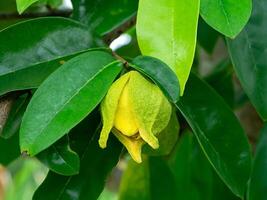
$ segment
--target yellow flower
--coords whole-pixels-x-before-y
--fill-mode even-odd
[[[171,115],[172,109],[171,105],[158,87],[145,78],[139,73],[135,71],[130,71],[113,83],[106,96],[101,104],[101,111],[103,122],[103,127],[100,135],[99,144],[101,148],[105,148],[107,143],[110,130],[126,148],[133,159],[138,163],[142,162],[141,154],[142,146],[146,143],[154,149],[159,147],[157,136],[168,124]]]

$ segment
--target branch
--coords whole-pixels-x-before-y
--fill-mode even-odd
[[[0,13],[0,20],[5,19],[3,20],[10,19],[26,19],[42,17],[53,16],[69,17],[72,12],[72,10],[51,10],[44,12],[24,13],[20,15],[16,12],[12,13]]]
[[[136,23],[136,15],[135,13],[132,17],[127,20],[122,24],[110,32],[103,36],[103,38],[106,44],[110,44],[112,41],[118,37],[127,30],[134,26]]]

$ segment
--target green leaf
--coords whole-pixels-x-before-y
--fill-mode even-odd
[[[146,56],[139,56],[134,59],[130,65],[132,67],[138,71],[151,79],[154,83],[158,85],[158,86],[169,100],[175,103],[179,100],[180,95],[180,89],[179,82],[176,76],[170,68],[164,63],[158,59],[152,57]]]
[[[110,172],[113,167],[117,164],[122,148],[121,144],[113,137],[109,142],[108,148],[104,150],[99,147],[97,140],[98,140],[98,136],[89,142],[83,155],[81,155],[81,166],[80,173],[77,175],[68,177],[59,175],[49,171],[49,173],[45,180],[35,193],[33,200],[45,200],[49,199],[66,200],[96,200],[99,196],[104,188],[105,182],[107,176]]]
[[[111,54],[99,51],[95,51],[85,53],[74,58],[65,63],[62,67],[55,71],[38,89],[35,93],[27,109],[22,122],[20,133],[20,146],[22,151],[27,151],[32,156],[38,153],[48,147],[59,139],[84,118],[97,106],[105,95],[110,86],[122,68],[122,64],[114,59]]]
[[[176,74],[179,80],[181,92],[183,94],[186,82],[188,78],[193,61],[196,43],[197,27],[199,12],[199,0],[194,1],[160,0],[155,1],[153,0],[140,0],[137,18],[137,37],[140,49],[143,55],[156,57],[166,63]]]
[[[267,120],[267,56],[266,47],[267,49],[267,42],[264,38],[266,37],[267,31],[267,2],[259,0],[254,0],[252,16],[244,30],[233,40],[228,39],[227,42],[232,61],[237,75],[241,83],[243,88],[263,120]]]
[[[50,170],[54,172],[62,175],[69,176],[74,175],[79,173],[80,163],[80,159],[77,153],[76,153],[70,148],[68,136],[65,136],[60,140],[49,148],[37,155],[38,159],[47,166]]]
[[[113,30],[133,17],[136,13],[138,5],[138,0],[96,0],[98,1],[92,0],[82,0],[84,1],[76,0],[72,0],[73,6],[73,19],[81,22],[84,24],[88,25],[90,30],[93,30],[100,35],[103,35]]]
[[[178,195],[177,199],[182,200],[197,200],[195,199],[204,200],[238,200],[239,198],[234,195],[226,186],[215,172],[205,156],[196,140],[193,136],[192,133],[187,130],[183,132],[181,137],[175,149],[172,153],[168,160],[170,168],[175,177],[177,195]]]
[[[12,162],[13,161],[20,156],[19,143],[19,134],[17,133],[8,139],[4,139],[0,137],[0,164],[6,166]]]
[[[122,178],[120,187],[119,200],[164,200],[170,200],[177,199],[176,196],[175,183],[174,178],[168,166],[164,161],[164,160],[159,157],[150,157],[145,160],[140,164],[138,164],[133,161],[129,161],[128,166],[124,173]]]
[[[31,20],[16,24],[7,28],[0,32],[0,83],[0,95],[12,91],[38,87],[41,82],[51,73],[61,65],[65,61],[91,47],[97,46],[97,44],[86,27],[72,20],[59,17],[46,17],[37,19]]]
[[[231,63],[229,59],[224,59],[226,60],[221,61],[214,69],[205,79],[209,84],[210,85],[215,89],[217,93],[221,95],[230,107],[233,108],[234,106],[234,96],[235,96],[234,92],[233,75],[233,71]]]
[[[2,130],[2,132],[0,132],[0,136],[4,138],[5,139],[7,139],[11,137],[16,133],[18,133],[21,124],[22,118],[23,116],[30,99],[30,96],[26,94],[26,95],[19,96],[19,97],[15,99],[15,101],[12,106],[8,117]]]
[[[249,177],[251,165],[251,154],[249,145],[247,139],[241,126],[235,115],[221,97],[204,82],[193,74],[191,74],[185,94],[176,105],[177,107],[182,113],[193,130],[204,152],[217,173],[226,184],[237,196],[242,197],[244,196],[247,182]]]
[[[30,6],[34,3],[38,1],[39,0],[16,0],[17,8],[17,9],[19,13],[20,14],[21,14]]]
[[[251,0],[244,0],[240,1],[232,0],[202,0],[201,2],[200,9],[200,13],[202,17],[207,23],[208,24],[216,30],[225,35],[228,37],[233,38],[238,35],[242,29],[243,29],[247,22],[250,16],[252,7],[252,3]]]
[[[168,161],[171,170],[174,175],[176,183],[176,189],[178,197],[177,199],[182,200],[191,200],[195,199],[206,200],[215,200],[211,199],[212,187],[213,182],[212,181],[212,169],[210,165],[205,157],[202,153],[198,145],[194,139],[192,133],[187,130],[183,132],[181,137],[175,149],[172,153]]]
[[[198,26],[198,30],[197,39],[198,43],[207,53],[212,54],[213,51],[220,36],[220,34],[212,28],[207,24],[206,24],[204,20],[200,17],[199,19]]]
[[[266,198],[267,184],[267,170],[266,172],[267,166],[267,127],[266,123],[264,127],[261,131],[261,133],[259,141],[257,145],[256,155],[255,156],[251,178],[248,190],[248,200],[265,200]]]

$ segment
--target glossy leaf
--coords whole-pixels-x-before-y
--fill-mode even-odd
[[[233,38],[238,35],[238,34],[243,29],[247,22],[250,16],[252,7],[252,3],[251,0],[244,0],[240,1],[232,0],[220,0],[216,1],[212,0],[202,0],[201,3],[200,9],[200,13],[203,19],[212,27],[221,33],[229,37]]]
[[[94,51],[85,53],[74,58],[67,62],[50,76],[38,89],[35,93],[27,109],[22,122],[20,134],[20,146],[22,151],[27,151],[28,154],[32,156],[38,153],[48,147],[59,139],[84,118],[98,105],[106,93],[113,81],[122,69],[122,64],[118,61],[114,61],[114,59],[109,53],[98,51]]]
[[[168,162],[173,174],[174,174],[176,183],[176,189],[179,200],[219,200],[236,200],[240,199],[231,192],[221,180],[215,172],[205,156],[196,140],[193,136],[191,132],[185,131],[182,135],[175,149],[169,157]]]
[[[74,57],[83,53],[91,51],[98,50],[97,48],[92,48],[94,49],[89,49],[84,51],[78,52],[72,55],[66,56],[61,57],[57,59],[43,62],[39,64],[32,65],[20,70],[18,70],[14,73],[10,73],[4,74],[1,76],[0,74],[0,95],[11,91],[23,90],[27,89],[38,88],[45,79],[52,73],[70,59]],[[103,51],[105,50],[104,48]]]
[[[261,134],[257,147],[255,158],[254,160],[252,173],[248,191],[248,200],[265,200],[266,198],[267,184],[267,170],[266,172],[267,166],[267,126],[266,123],[263,129],[262,128]]]
[[[68,177],[59,175],[52,172],[49,172],[48,176],[36,192],[33,198],[35,200],[57,199],[60,200],[96,200],[99,196],[104,188],[105,182],[107,176],[110,172],[113,167],[117,164],[122,148],[118,141],[113,138],[109,142],[108,148],[104,150],[99,147],[97,140],[98,140],[98,136],[97,136],[88,144],[84,153],[81,157],[81,166],[80,173],[77,175]]]
[[[21,14],[30,6],[34,3],[38,1],[39,0],[16,0],[17,5],[17,9],[19,13],[20,14]]]
[[[76,153],[70,148],[68,136],[65,136],[60,140],[49,148],[37,155],[38,159],[48,167],[53,172],[67,176],[73,175],[79,173],[80,163],[80,159],[77,153]]]
[[[196,137],[197,137],[198,141],[210,162],[218,174],[226,184],[237,196],[242,197],[244,196],[247,182],[249,177],[251,165],[251,154],[249,144],[242,128],[234,114],[224,101],[208,85],[193,74],[191,74],[185,94],[176,105],[177,107],[182,113],[193,130]]]
[[[35,88],[51,73],[63,63],[63,61],[72,57],[76,54],[91,47],[97,46],[87,28],[80,24],[72,20],[59,17],[45,17],[40,19],[29,20],[9,27],[0,32],[0,95],[12,91],[22,89]]]
[[[267,2],[259,0],[254,0],[252,16],[244,30],[233,40],[227,40],[227,42],[232,61],[237,75],[241,83],[243,88],[263,120],[267,121],[267,63],[267,54],[266,50],[267,46],[267,41],[262,38],[266,38],[267,30]]]
[[[176,76],[170,68],[164,63],[158,59],[152,57],[146,56],[139,56],[134,59],[130,65],[132,67],[138,71],[151,79],[154,83],[158,85],[158,86],[169,100],[175,103],[179,100],[180,95],[180,91],[179,82]]]
[[[167,164],[159,157],[150,157],[145,160],[140,164],[138,164],[133,161],[129,161],[128,166],[123,175],[120,187],[119,200],[164,200],[170,200],[177,199],[176,196],[175,183],[174,178]]]
[[[137,37],[140,49],[143,55],[156,57],[166,63],[176,74],[179,80],[181,93],[182,95],[188,78],[193,61],[195,50],[199,9],[199,0],[192,1],[162,0],[140,0],[137,18]]]
[[[96,0],[98,1],[92,0],[88,0],[80,1],[72,0],[73,5],[74,9],[72,17],[77,20],[89,26],[90,29],[101,35],[103,35],[111,31],[119,26],[124,23],[135,15],[137,10],[138,4],[138,0]]]
[[[15,134],[19,132],[19,130],[23,116],[30,99],[30,95],[29,97],[27,94],[18,97],[13,104],[8,117],[2,130],[2,132],[0,132],[0,136],[6,139],[10,138],[11,137]]]

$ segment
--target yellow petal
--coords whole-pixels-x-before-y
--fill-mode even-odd
[[[143,140],[147,143],[153,148],[155,149],[159,147],[159,143],[156,135],[160,132],[167,126],[170,119],[171,113],[171,109],[172,111],[171,105],[158,87],[154,84],[148,80],[143,77],[142,75],[135,71],[131,71],[130,77],[128,83],[130,104],[131,104],[133,112],[136,118],[136,122],[139,128],[139,133]],[[156,127],[154,124],[157,123],[162,123]]]
[[[131,136],[135,135],[138,131],[138,127],[135,121],[135,117],[133,114],[131,106],[129,102],[129,94],[128,96],[129,90],[126,84],[123,90],[118,104],[117,111],[115,117],[114,126],[123,134],[127,136]]]
[[[144,143],[145,142],[141,139],[136,139],[128,137],[122,134],[117,130],[116,129],[112,129],[112,131],[114,134],[118,139],[126,148],[129,154],[130,154],[134,161],[138,162],[136,163],[140,163],[142,162],[142,158],[141,153],[142,147]]]
[[[109,134],[114,124],[114,121],[117,108],[120,97],[123,90],[129,78],[129,74],[127,73],[121,77],[116,81],[113,83],[104,99],[101,104],[101,111],[103,123],[103,127],[101,131],[99,140],[99,144],[101,148],[105,148],[108,140]]]

